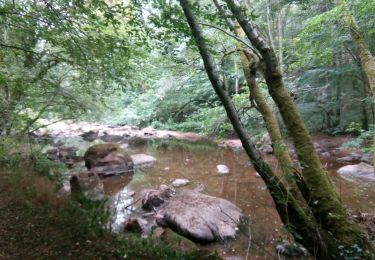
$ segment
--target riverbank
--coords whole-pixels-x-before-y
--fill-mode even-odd
[[[186,179],[190,181],[186,188],[203,187],[207,194],[226,199],[239,206],[251,220],[252,246],[250,252],[248,248],[249,235],[241,234],[232,244],[224,246],[218,243],[205,248],[197,244],[192,246],[218,252],[223,257],[241,257],[248,254],[255,257],[276,254],[275,248],[278,242],[286,237],[271,199],[262,182],[249,162],[248,158],[240,146],[231,146],[211,140],[193,133],[185,133],[130,126],[105,126],[97,124],[73,123],[46,130],[41,130],[33,137],[35,142],[41,143],[40,147],[46,147],[47,156],[51,156],[47,149],[58,150],[57,163],[65,162],[67,166],[79,166],[82,162],[82,152],[95,143],[110,142],[119,144],[131,154],[148,154],[156,158],[155,163],[150,167],[136,171],[134,175],[124,179],[117,176],[102,179],[104,191],[108,197],[118,204],[115,211],[121,213],[121,206],[126,206],[127,199],[122,200],[122,191],[136,193],[144,188],[155,188],[172,182],[177,179]],[[46,244],[48,252],[53,252],[53,257],[60,258],[60,253],[64,257],[71,257],[75,250],[82,250],[78,256],[86,258],[92,258],[89,251],[86,256],[85,250],[91,246],[85,244],[87,240],[100,246],[94,249],[96,254],[115,259],[120,258],[125,254],[133,258],[151,259],[166,258],[190,258],[191,253],[184,253],[178,248],[160,245],[161,241],[152,239],[128,238],[129,234],[123,234],[119,237],[92,225],[92,217],[98,215],[89,204],[80,203],[78,208],[72,201],[56,200],[56,191],[37,179],[5,185],[10,195],[22,191],[28,191],[35,184],[33,197],[38,199],[29,202],[30,195],[23,196],[14,203],[7,204],[4,209],[17,209],[16,214],[4,213],[8,220],[20,215],[25,215],[16,226],[20,226],[18,233],[4,248],[10,247],[9,255],[25,252],[18,259],[27,255],[27,250],[23,251],[22,246],[12,249],[12,243],[22,236],[23,227],[31,227],[25,238],[26,242],[33,239],[33,234],[41,233],[41,237],[50,237],[44,231],[53,230],[52,237],[57,236],[68,242],[61,248],[61,240],[50,239]],[[343,142],[351,140],[350,136],[331,137],[324,135],[315,135],[314,139],[316,147],[322,157],[322,161],[338,189],[343,203],[351,209],[366,212],[373,207],[372,200],[375,196],[372,188],[362,184],[355,184],[342,179],[337,173],[337,168],[341,166],[336,160],[336,155],[342,156],[356,151],[339,149]],[[44,250],[44,240],[38,239],[35,245],[31,242],[30,250],[35,250],[35,255]],[[217,172],[217,165],[226,165],[230,170],[229,174],[220,176]],[[273,156],[265,154],[265,158],[275,167],[277,166]],[[0,223],[4,227],[12,226],[12,221]],[[108,239],[110,245],[108,249],[100,247],[106,245]],[[222,149],[217,145],[233,148],[235,149]],[[116,219],[123,221],[120,213]],[[14,230],[4,230],[4,235]],[[25,214],[32,208],[32,215]],[[43,227],[41,231],[34,228],[39,226]],[[68,247],[65,253],[61,250]],[[329,153],[327,158],[322,155]],[[357,193],[362,195],[358,196],[352,195]],[[238,144],[238,140],[231,141]],[[74,160],[71,165],[69,160]],[[75,169],[70,169],[70,174]],[[45,189],[50,191],[45,194]]]
[[[26,174],[0,172],[0,259],[125,259],[195,259],[199,258],[210,259],[218,259],[213,253],[182,251],[177,243],[168,245],[156,240],[139,238],[126,234],[118,235],[109,232],[94,222],[100,213],[96,208],[86,204],[75,204],[68,200],[56,197],[54,184],[42,176],[30,173]]]

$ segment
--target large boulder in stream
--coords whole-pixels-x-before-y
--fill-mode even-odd
[[[353,180],[368,181],[375,181],[375,177],[374,168],[372,165],[361,162],[361,163],[353,165],[348,165],[340,168],[337,172],[344,178],[353,181]]]
[[[176,232],[194,241],[203,242],[224,241],[235,237],[239,225],[243,216],[242,210],[232,203],[224,199],[207,195],[194,191],[185,189],[174,195],[169,192],[165,186],[160,192],[160,198],[156,199],[157,193],[155,190],[152,194],[148,191],[147,198],[142,201],[149,204],[146,208],[150,208],[150,198],[153,202],[157,202],[155,205],[160,207],[153,209],[157,211],[156,222],[161,227],[170,228]]]
[[[92,172],[97,174],[101,176],[107,176],[125,174],[132,174],[134,169],[134,165],[132,159],[125,150],[116,144],[97,144],[90,147],[86,152],[84,156],[85,164],[88,169]]]

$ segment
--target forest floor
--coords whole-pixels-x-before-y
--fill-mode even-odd
[[[143,239],[130,235],[126,237],[107,232],[102,229],[98,231],[98,226],[94,227],[88,223],[82,211],[78,211],[69,204],[67,200],[63,200],[56,198],[53,184],[44,177],[34,174],[21,175],[4,173],[0,172],[0,259],[132,259],[217,259],[216,254],[199,251],[180,251],[178,245],[162,244],[150,239]]]
[[[65,227],[52,220],[51,210],[48,210],[45,206],[37,205],[36,201],[25,200],[21,202],[17,194],[4,185],[7,182],[2,179],[0,193],[0,259],[88,259],[99,258],[102,256],[116,256],[115,248],[108,238],[95,239],[95,241],[91,241],[88,237],[85,241],[82,237],[76,237],[71,234],[67,234]]]

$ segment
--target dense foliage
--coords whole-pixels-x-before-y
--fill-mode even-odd
[[[1,108],[2,114],[0,128],[2,134],[28,131],[38,127],[38,118],[42,117],[57,120],[68,118],[99,119],[108,123],[132,124],[198,132],[211,135],[229,135],[232,130],[213,90],[211,89],[195,47],[188,36],[189,31],[177,3],[160,1],[127,1],[123,2],[113,1],[76,2],[62,1],[2,1],[0,10],[1,34]],[[360,123],[365,131],[374,122],[375,112],[370,93],[364,80],[349,32],[340,19],[340,10],[333,1],[317,1],[255,1],[248,11],[277,50],[282,61],[287,82],[308,125],[314,131],[327,131],[335,134],[344,132],[351,122]],[[227,80],[243,122],[249,131],[257,132],[262,121],[258,113],[247,105],[248,92],[240,66],[239,54],[235,50],[236,40],[226,33],[219,14],[210,1],[205,1],[194,7],[209,23],[204,29]],[[350,6],[371,50],[375,50],[374,35],[374,3],[369,1],[351,1]]]

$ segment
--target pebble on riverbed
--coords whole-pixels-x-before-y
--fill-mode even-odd
[[[190,181],[186,179],[176,179],[170,184],[174,187],[179,187],[184,186],[190,183]]]
[[[229,167],[223,164],[220,164],[216,166],[218,174],[222,175],[226,175],[230,173],[230,171]]]

